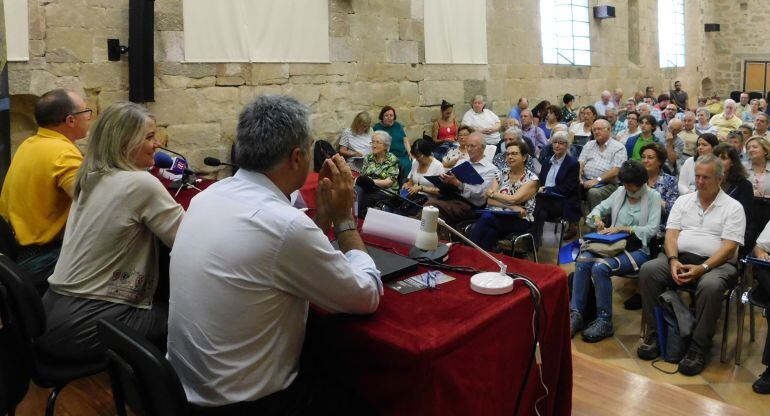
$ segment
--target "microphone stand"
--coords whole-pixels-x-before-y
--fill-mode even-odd
[[[186,168],[183,172],[181,179],[175,180],[171,183],[170,187],[177,190],[174,196],[176,198],[182,189],[194,189],[200,192],[203,191],[194,185],[196,181],[195,173],[190,170]],[[185,156],[179,153],[169,149],[161,146],[162,147],[158,147],[163,150],[176,155],[182,158],[187,165],[187,160]]]

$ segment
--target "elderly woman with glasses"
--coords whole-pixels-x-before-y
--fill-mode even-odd
[[[391,136],[385,131],[381,130],[376,130],[372,136],[372,152],[364,158],[363,166],[360,172],[361,175],[370,178],[377,187],[389,190],[394,192],[398,192],[399,186],[399,160],[390,150],[392,142]],[[367,209],[390,198],[388,195],[375,189],[367,190],[362,188],[363,194],[359,198],[359,216],[364,217]]]
[[[592,210],[586,218],[586,224],[602,234],[629,233],[624,251],[612,257],[604,257],[587,249],[581,251],[578,257],[572,283],[572,298],[570,302],[570,324],[572,337],[581,330],[583,340],[587,342],[597,342],[614,334],[612,319],[612,275],[624,275],[637,271],[642,264],[650,259],[649,240],[658,233],[661,211],[661,198],[659,193],[647,185],[647,172],[640,162],[634,161],[625,161],[619,171],[620,187]],[[595,284],[597,319],[587,325],[583,319],[586,308],[590,280]],[[609,215],[612,223],[608,228],[602,219]]]
[[[577,225],[582,215],[579,199],[579,166],[577,159],[568,154],[570,145],[568,133],[564,131],[558,131],[551,136],[553,155],[544,162],[539,177],[540,187],[538,191],[534,216],[533,235],[537,245],[541,245],[543,228],[545,221],[562,218],[570,223],[570,228],[565,237],[569,240],[577,234]]]
[[[710,122],[711,115],[709,111],[706,107],[702,107],[697,109],[696,114],[696,123],[694,127],[696,133],[699,135],[706,133],[717,134],[717,128],[711,125]]]
[[[160,278],[157,250],[158,241],[171,248],[184,212],[159,181],[146,170],[154,165],[154,154],[159,145],[154,117],[142,106],[127,102],[118,102],[106,108],[90,131],[90,140],[86,155],[75,179],[74,196],[65,232],[60,256],[53,274],[49,279],[50,287],[42,299],[48,319],[45,332],[36,342],[37,347],[54,357],[63,359],[87,361],[101,358],[104,351],[96,332],[96,321],[105,318],[121,321],[162,349],[166,347],[168,303],[153,299]]]

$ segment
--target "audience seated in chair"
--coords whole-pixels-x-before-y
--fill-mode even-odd
[[[405,197],[422,206],[430,195],[438,195],[440,190],[424,177],[429,176],[437,176],[444,173],[444,168],[441,163],[432,156],[432,143],[424,139],[419,139],[412,144],[411,153],[413,157],[412,169],[409,173],[406,182],[401,186],[402,191],[406,191]],[[416,215],[419,211],[418,207],[396,199],[398,207],[397,212],[403,215],[412,216]]]
[[[384,131],[378,130],[373,133],[372,138],[372,152],[364,158],[363,166],[360,172],[362,176],[366,176],[372,179],[374,183],[377,187],[386,189],[395,192],[399,190],[399,162],[397,158],[394,154],[389,152],[392,141],[390,135]],[[368,191],[359,188],[357,195],[359,216],[365,217],[367,209],[390,199],[392,197],[380,191],[376,188]]]
[[[695,163],[700,156],[713,153],[713,149],[720,143],[714,134],[708,133],[704,133],[699,136],[696,143],[696,149],[697,155],[687,159],[683,164],[679,172],[678,185],[679,194],[683,195],[691,193],[696,190],[695,170]]]
[[[506,148],[507,168],[498,172],[498,177],[485,192],[487,199],[487,208],[494,209],[502,209],[503,211],[488,211],[483,213],[473,228],[471,235],[471,240],[486,250],[493,249],[498,240],[508,234],[526,232],[531,228],[535,206],[535,197],[538,187],[538,179],[536,175],[525,167],[526,161],[530,156],[528,146],[521,141],[508,143]],[[514,211],[517,215],[507,215]],[[527,110],[521,115],[524,119]]]
[[[737,278],[736,264],[738,247],[743,244],[746,223],[743,209],[740,203],[729,197],[720,187],[724,174],[722,162],[714,156],[706,154],[700,156],[695,164],[696,192],[681,196],[675,203],[669,215],[664,248],[666,252],[642,266],[639,280],[646,331],[645,339],[636,352],[644,360],[652,360],[660,355],[654,309],[659,295],[668,289],[683,286],[695,287],[696,321],[689,349],[677,368],[684,375],[697,375],[704,369],[722,306],[724,291],[735,285]]]
[[[371,142],[372,137],[371,132],[371,118],[368,112],[362,111],[355,116],[349,128],[344,129],[341,134],[339,141],[339,153],[349,161],[353,158],[358,158],[363,157],[371,153],[372,149]]]
[[[659,193],[647,185],[647,172],[640,162],[634,161],[625,161],[621,167],[618,175],[621,186],[591,211],[586,218],[586,225],[595,228],[601,234],[629,233],[625,246],[622,250],[611,253],[602,253],[591,251],[591,247],[583,248],[578,256],[573,278],[572,297],[570,304],[570,314],[571,336],[582,330],[582,339],[588,342],[597,342],[612,335],[614,331],[612,321],[612,275],[624,275],[638,271],[640,266],[650,259],[649,241],[657,234],[660,222],[661,206],[661,198]],[[594,284],[598,317],[591,323],[584,322],[585,307],[589,294],[588,289],[592,280]],[[611,219],[611,224],[608,228],[602,220],[609,214]]]
[[[579,180],[579,165],[576,159],[568,154],[569,144],[568,132],[558,131],[551,136],[551,144],[553,151],[553,156],[543,164],[539,177],[539,187],[534,215],[533,235],[538,246],[542,244],[542,236],[544,223],[558,218],[562,218],[570,223],[570,228],[565,238],[571,240],[577,233],[577,225],[582,215],[578,192]]]
[[[401,172],[409,172],[411,168],[411,161],[409,157],[409,153],[411,148],[411,143],[405,132],[403,125],[397,121],[397,116],[394,108],[390,106],[384,106],[379,113],[379,120],[381,121],[373,126],[373,131],[384,131],[389,134],[391,141],[388,151],[397,157]]]
[[[477,218],[476,210],[486,206],[487,197],[486,192],[492,184],[497,174],[497,169],[492,163],[484,158],[484,136],[478,132],[474,132],[466,140],[466,147],[469,157],[468,161],[476,171],[483,178],[483,183],[476,185],[463,183],[456,177],[450,173],[440,175],[442,182],[452,188],[442,192],[439,196],[429,198],[426,205],[438,207],[441,218],[451,225],[463,221]],[[455,163],[459,164],[466,161],[461,159]]]
[[[627,159],[626,148],[615,140],[610,140],[610,126],[606,120],[601,119],[593,123],[593,132],[595,139],[587,143],[582,150],[578,159],[580,166],[580,183],[584,189],[589,208],[592,209],[617,189],[617,177],[620,167]]]

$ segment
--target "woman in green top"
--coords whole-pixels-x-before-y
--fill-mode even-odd
[[[411,171],[411,146],[402,124],[396,121],[396,113],[394,108],[390,106],[384,106],[379,114],[379,120],[381,121],[373,126],[373,131],[384,131],[388,133],[392,139],[392,144],[390,147],[390,152],[397,157],[400,166],[401,172],[407,173]]]
[[[360,172],[361,175],[371,178],[375,185],[380,188],[395,192],[399,192],[399,162],[395,155],[389,152],[392,143],[392,139],[388,133],[384,131],[375,131],[372,135],[372,153],[364,157],[363,167]],[[366,190],[358,188],[357,191],[359,216],[364,217],[367,209],[391,198],[388,195],[376,189]]]
[[[657,142],[654,132],[657,127],[657,123],[655,119],[652,115],[644,115],[639,118],[639,125],[641,132],[638,136],[628,139],[626,143],[626,147],[628,154],[627,156],[629,160],[641,161],[641,149],[645,146],[651,143]]]

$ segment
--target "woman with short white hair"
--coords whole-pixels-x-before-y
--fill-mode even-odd
[[[487,145],[497,145],[500,141],[500,131],[501,122],[498,116],[493,112],[485,107],[484,96],[478,95],[473,99],[471,108],[463,116],[461,124],[472,127],[475,131],[483,134]]]
[[[377,187],[389,190],[393,192],[398,192],[399,186],[399,159],[393,154],[389,152],[392,142],[390,134],[382,130],[377,130],[372,135],[372,153],[365,157],[360,174],[370,178]],[[359,213],[365,215],[366,209],[390,198],[385,194],[375,189],[369,191],[365,190],[362,196],[359,200]]]

